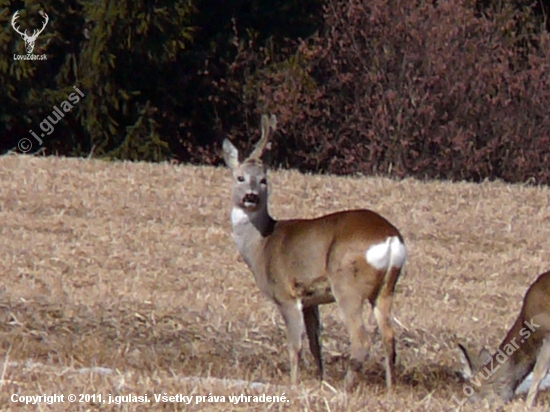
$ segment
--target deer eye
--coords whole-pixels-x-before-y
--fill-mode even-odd
[[[238,176],[237,179],[237,181],[242,183],[243,181],[244,183],[245,179],[243,176]]]
[[[260,182],[261,185],[267,185],[267,180],[266,178],[262,178]]]

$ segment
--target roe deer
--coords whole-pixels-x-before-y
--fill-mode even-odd
[[[307,333],[310,348],[321,380],[324,374],[320,341],[320,321],[318,305],[337,302],[351,340],[351,357],[345,380],[346,389],[352,388],[369,352],[370,344],[363,320],[363,305],[366,298],[371,304],[380,330],[385,351],[386,386],[391,389],[394,378],[395,346],[390,314],[395,286],[406,259],[406,249],[400,232],[384,218],[371,210],[358,210],[342,211],[312,219],[273,220],[268,211],[268,195],[267,170],[260,158],[265,148],[270,134],[276,127],[276,117],[263,115],[261,123],[262,136],[251,155],[239,163],[238,150],[227,138],[223,144],[224,160],[232,170],[233,177],[231,222],[234,240],[242,257],[252,272],[259,288],[276,304],[285,322],[290,365],[290,380],[293,385],[298,383],[298,372],[303,332]]]
[[[536,281],[531,285],[524,296],[522,308],[518,317],[498,348],[497,352],[492,355],[484,348],[480,351],[479,356],[473,358],[465,347],[459,344],[460,358],[463,365],[463,375],[472,383],[471,387],[478,391],[471,396],[472,401],[483,399],[492,400],[496,398],[506,402],[510,401],[521,382],[533,371],[533,379],[528,393],[526,402],[529,407],[533,406],[541,382],[550,367],[550,271],[540,275]]]

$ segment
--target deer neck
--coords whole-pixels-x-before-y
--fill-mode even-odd
[[[501,364],[501,360],[504,359],[500,354],[503,352],[497,352],[492,356],[490,360],[478,374],[474,378],[469,381],[482,387],[481,391],[485,394],[485,397],[495,397],[505,402],[510,401],[513,397],[516,389],[529,371],[520,363],[516,364],[514,359],[510,357]]]
[[[276,222],[269,214],[267,208],[254,211],[247,211],[237,206],[233,206],[231,217],[233,238],[241,255],[250,268],[255,272],[260,265],[260,261],[262,258],[262,251],[267,240],[273,231]]]

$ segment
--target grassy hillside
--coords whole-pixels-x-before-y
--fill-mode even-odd
[[[462,341],[478,348],[483,344],[495,348],[517,315],[525,289],[541,272],[550,269],[550,189],[495,183],[473,184],[303,175],[287,171],[271,173],[271,212],[276,218],[311,217],[341,209],[363,207],[379,211],[403,231],[410,256],[397,290],[394,309],[398,354],[397,387],[393,396],[386,396],[382,363],[383,353],[379,336],[375,336],[364,382],[355,393],[343,393],[343,376],[349,351],[347,335],[335,305],[322,307],[324,353],[327,365],[327,385],[319,386],[311,356],[306,350],[300,388],[288,388],[288,361],[282,320],[272,304],[259,293],[231,238],[229,219],[230,172],[226,169],[135,163],[110,163],[90,160],[5,156],[0,158],[0,268],[0,360],[2,369],[0,410],[17,408],[10,395],[65,394],[65,403],[39,406],[44,410],[87,410],[100,404],[67,402],[67,394],[102,394],[108,403],[108,395],[148,394],[149,404],[124,403],[119,410],[247,410],[324,411],[363,410],[455,410],[452,394],[462,399],[462,385],[456,372],[459,365],[455,342]],[[173,395],[285,395],[289,402],[279,403],[197,403],[155,403],[153,393]],[[550,395],[539,395],[538,410],[548,409]],[[503,410],[522,410],[524,404],[521,396]],[[243,380],[263,383],[245,387]]]

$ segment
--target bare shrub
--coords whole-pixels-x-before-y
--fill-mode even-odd
[[[246,80],[247,104],[260,102],[257,111],[275,110],[280,120],[281,136],[274,155],[276,162],[305,170],[338,173],[388,173],[398,176],[410,175],[422,178],[462,179],[478,181],[486,178],[549,183],[550,173],[546,166],[550,160],[550,121],[546,113],[550,105],[548,35],[529,25],[529,10],[507,7],[480,13],[466,1],[440,2],[410,2],[398,0],[328,0],[325,7],[325,29],[323,33],[297,46],[285,61],[264,65]]]

